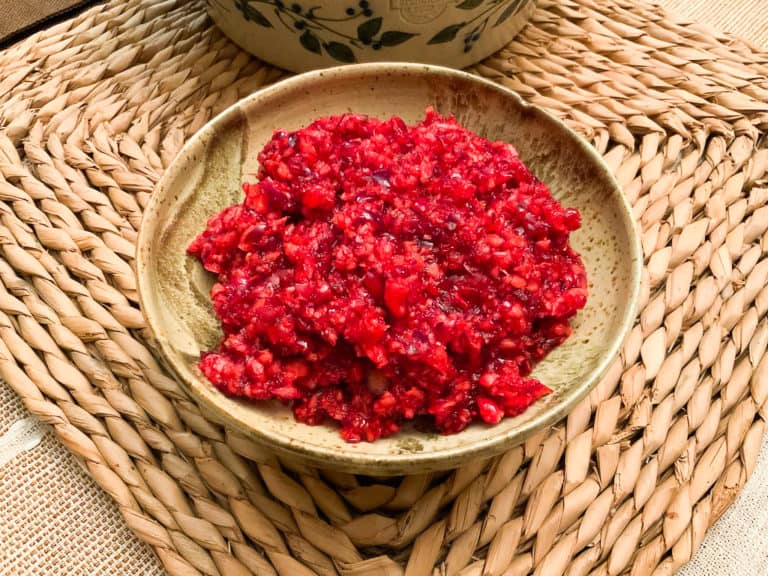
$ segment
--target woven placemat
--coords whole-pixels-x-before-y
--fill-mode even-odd
[[[169,574],[502,575],[669,574],[689,559],[709,527],[733,499],[754,467],[764,429],[768,391],[768,205],[768,78],[768,55],[704,27],[677,24],[651,4],[614,0],[541,1],[531,25],[503,51],[473,69],[552,111],[591,141],[615,171],[641,222],[646,263],[640,318],[606,379],[561,423],[498,458],[444,474],[378,479],[287,467],[244,437],[206,421],[176,382],[163,372],[147,345],[131,267],[136,230],[153,185],[186,139],[215,113],[282,74],[248,57],[210,25],[201,2],[114,0],[0,52],[0,375],[18,392],[28,410],[45,421],[117,503],[130,528],[154,548]]]

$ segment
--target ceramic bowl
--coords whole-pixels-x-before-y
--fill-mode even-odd
[[[381,61],[415,61],[463,68],[490,55],[506,45],[529,20],[535,8],[533,0],[207,0],[208,13],[217,26],[240,47],[267,62],[295,72],[347,63]]]
[[[467,460],[496,455],[562,418],[597,382],[613,360],[633,320],[640,285],[641,251],[630,207],[598,153],[562,123],[501,86],[463,72],[417,64],[364,64],[311,72],[288,79],[249,96],[219,115],[192,137],[162,177],[147,208],[138,239],[137,268],[140,299],[158,351],[209,417],[243,433],[282,456],[313,466],[380,475],[423,472],[454,467]],[[523,160],[565,205],[577,207],[582,213],[583,227],[572,235],[572,245],[581,253],[588,273],[590,297],[585,308],[575,317],[573,335],[539,364],[533,374],[554,390],[518,417],[506,419],[496,426],[476,424],[453,436],[424,433],[406,427],[396,435],[372,443],[346,444],[335,426],[311,426],[296,422],[289,409],[276,403],[252,403],[227,397],[212,387],[196,366],[201,351],[214,348],[222,335],[207,294],[213,281],[196,260],[186,255],[186,246],[204,229],[207,218],[242,199],[241,182],[257,171],[256,155],[276,129],[298,130],[320,116],[353,111],[383,118],[397,114],[410,123],[421,120],[428,105],[445,114],[454,114],[464,126],[490,139],[504,140],[516,146]]]

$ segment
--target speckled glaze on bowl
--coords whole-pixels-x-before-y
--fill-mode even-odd
[[[280,455],[316,467],[331,467],[350,472],[383,475],[423,472],[454,467],[470,459],[497,455],[565,416],[607,370],[633,320],[640,287],[641,249],[630,209],[617,184],[596,152],[563,124],[502,87],[462,72],[417,64],[366,64],[323,70],[297,76],[253,94],[213,119],[189,141],[162,177],[147,208],[138,239],[137,266],[139,292],[143,310],[163,358],[211,419],[243,432]],[[538,366],[534,374],[554,390],[521,415],[491,427],[477,423],[458,434],[446,436],[419,432],[406,427],[398,435],[372,443],[346,444],[334,426],[309,426],[295,421],[289,409],[276,403],[249,403],[224,396],[209,383],[196,366],[201,351],[215,347],[221,334],[207,294],[213,280],[185,250],[192,239],[204,229],[207,218],[242,199],[241,182],[257,171],[256,155],[275,129],[298,129],[320,116],[354,111],[380,117],[399,115],[409,122],[420,121],[428,104],[444,114],[453,114],[468,128],[488,138],[514,143],[524,161],[564,204],[579,208],[584,226],[572,235],[572,244],[582,255],[588,272],[590,296],[586,308],[575,318],[573,335]]]
[[[208,13],[216,25],[241,48],[274,65],[296,72],[354,62],[405,61],[428,63],[460,68],[468,66],[494,53],[510,42],[529,20],[535,9],[535,0],[207,0]]]

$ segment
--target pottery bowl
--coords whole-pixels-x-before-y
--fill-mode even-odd
[[[624,337],[632,325],[640,286],[641,250],[630,207],[598,153],[562,123],[498,85],[463,72],[416,64],[364,64],[317,71],[297,76],[250,95],[209,122],[183,149],[161,178],[145,214],[138,241],[137,269],[140,300],[158,351],[208,417],[246,435],[281,456],[309,465],[377,475],[413,473],[456,467],[466,460],[495,456],[562,418],[598,381],[614,359]],[[371,443],[346,444],[334,425],[312,426],[296,422],[289,408],[273,402],[253,403],[230,398],[217,391],[196,367],[201,352],[215,347],[222,335],[207,295],[213,280],[185,250],[212,215],[242,199],[241,182],[257,171],[256,155],[276,129],[298,130],[320,116],[353,111],[383,118],[398,115],[410,123],[420,120],[429,104],[442,114],[454,114],[463,125],[487,138],[511,142],[534,173],[549,185],[558,200],[581,211],[583,226],[571,236],[573,246],[581,253],[587,270],[590,296],[585,308],[574,318],[572,336],[538,365],[533,374],[554,390],[518,417],[505,419],[495,427],[476,423],[456,435],[429,434],[406,426],[397,435]]]
[[[535,0],[311,0],[207,0],[209,16],[225,34],[243,49],[271,64],[296,72],[348,63],[382,61],[412,61],[464,68],[490,55],[506,45],[529,20],[535,8]]]

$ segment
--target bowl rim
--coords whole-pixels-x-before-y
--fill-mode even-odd
[[[163,363],[197,403],[265,447],[317,467],[331,467],[354,473],[377,473],[389,475],[415,473],[421,470],[437,470],[455,467],[468,460],[493,456],[520,444],[541,430],[561,420],[584,398],[608,371],[635,322],[640,297],[643,260],[639,229],[630,204],[620,185],[601,155],[581,136],[552,114],[525,100],[515,92],[495,82],[467,72],[436,65],[396,62],[378,62],[337,66],[298,74],[263,88],[239,100],[212,118],[187,141],[160,178],[145,209],[136,242],[135,265],[139,303],[153,342]],[[212,384],[193,377],[174,360],[170,344],[159,324],[150,279],[152,274],[149,243],[159,224],[158,206],[165,183],[177,175],[183,163],[176,161],[223,125],[241,114],[241,107],[288,89],[321,80],[326,76],[361,77],[399,72],[430,76],[434,75],[476,83],[514,100],[520,108],[556,125],[591,159],[602,176],[610,183],[622,209],[621,219],[629,223],[631,270],[629,281],[631,288],[628,305],[620,322],[617,335],[603,351],[596,367],[579,383],[561,395],[561,401],[502,434],[492,435],[467,445],[432,451],[381,454],[373,456],[353,451],[336,450],[288,436],[276,436],[264,433],[230,412],[198,390],[199,386],[212,388]]]

